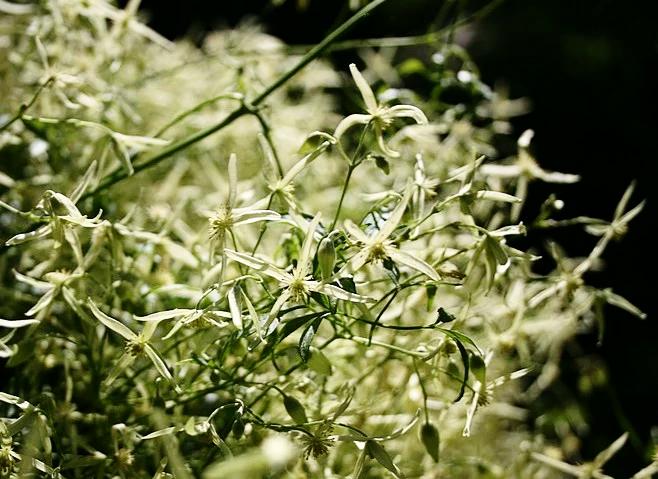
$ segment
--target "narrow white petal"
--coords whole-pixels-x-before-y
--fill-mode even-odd
[[[346,131],[352,127],[359,124],[367,124],[371,121],[372,117],[371,115],[359,114],[352,114],[342,120],[338,125],[334,133],[334,136],[338,141]]]
[[[531,452],[532,458],[547,465],[565,473],[570,474],[577,478],[584,477],[583,471],[579,467],[566,463],[554,458],[535,452]]]
[[[152,347],[151,345],[147,344],[145,347],[145,351],[148,356],[151,360],[159,373],[162,376],[174,385],[176,392],[180,392],[180,388],[176,385],[174,379],[165,362],[159,355]]]
[[[146,341],[150,340],[153,335],[158,327],[159,323],[158,321],[149,321],[151,322],[147,322],[142,330],[141,335]]]
[[[624,433],[617,439],[607,448],[599,453],[595,458],[593,462],[596,466],[601,467],[612,458],[612,456],[618,452],[622,448],[626,442],[628,437],[628,433]]]
[[[134,315],[133,317],[135,320],[149,322],[154,321],[158,322],[161,321],[180,317],[185,316],[192,313],[197,310],[191,309],[186,309],[178,308],[176,309],[162,311],[154,313],[144,316],[138,316]]]
[[[300,256],[298,259],[295,275],[301,278],[305,277],[308,273],[313,259],[311,252],[314,238],[314,234],[321,220],[321,213],[318,212],[311,222],[309,224],[306,232],[306,236],[303,244]]]
[[[642,202],[622,216],[618,221],[621,224],[626,224],[628,223],[640,213],[644,207],[646,201],[642,201]]]
[[[280,182],[278,187],[284,187],[291,183],[298,174],[308,165],[323,153],[330,146],[330,142],[324,142],[321,146],[308,154],[301,159],[291,167]]]
[[[127,340],[135,340],[138,336],[126,326],[117,320],[108,316],[104,313],[95,305],[91,299],[88,299],[88,305],[93,315],[104,325]]]
[[[360,92],[366,106],[366,110],[371,113],[378,109],[378,105],[374,94],[371,88],[365,79],[362,75],[357,68],[355,64],[351,63],[349,67],[351,74]]]
[[[25,320],[10,320],[0,319],[0,327],[4,328],[8,328],[12,329],[19,328],[39,323],[39,321],[31,319]]]
[[[276,318],[279,312],[289,298],[291,293],[288,289],[287,289],[280,294],[280,295],[276,300],[269,313],[268,312],[268,317],[266,323],[262,328],[266,333],[269,328],[270,323]]]
[[[242,211],[238,209],[233,210],[233,225],[248,224],[263,221],[275,221],[281,218],[280,214],[274,211],[257,209],[258,210],[250,210],[246,209]]]
[[[33,316],[48,307],[51,303],[54,297],[55,291],[56,293],[57,288],[52,288],[45,293],[37,302],[37,303],[24,314],[27,316]]]
[[[384,140],[383,133],[380,128],[377,128],[376,135],[376,139],[378,146],[383,153],[387,156],[394,158],[400,158],[400,153],[396,151],[389,148],[386,144]]]
[[[615,210],[614,219],[619,218],[622,214],[626,207],[635,189],[635,182],[633,181],[627,188],[624,193],[622,197]]]
[[[17,280],[26,284],[38,290],[48,290],[53,288],[54,286],[50,283],[44,281],[38,280],[29,276],[23,274],[15,270],[13,270],[14,275]]]
[[[476,192],[476,198],[481,199],[486,199],[486,200],[503,202],[512,203],[519,203],[522,201],[521,198],[505,193],[496,191],[486,190],[481,190]]]
[[[412,189],[408,187],[403,197],[379,231],[376,236],[376,241],[383,241],[389,237],[397,227],[401,220],[405,211],[412,193]]]
[[[411,254],[399,250],[391,246],[385,247],[385,249],[388,256],[395,262],[409,267],[424,274],[432,279],[436,281],[440,280],[439,275],[433,267],[419,258]]]
[[[404,117],[411,118],[418,124],[427,124],[428,120],[425,114],[418,108],[414,106],[408,105],[395,105],[397,106],[390,107],[387,112],[387,116],[392,117]]]
[[[370,242],[370,238],[357,226],[350,220],[348,219],[344,221],[344,227],[349,234],[351,236],[358,241],[362,243],[367,244]]]
[[[11,246],[19,244],[36,239],[40,239],[45,237],[49,235],[52,231],[51,225],[46,225],[40,227],[33,231],[18,234],[8,239],[4,245]]]
[[[281,282],[288,283],[292,277],[289,274],[277,267],[256,257],[242,253],[237,252],[226,248],[224,251],[227,257],[242,264],[250,268],[274,278]]]
[[[238,330],[242,330],[243,326],[241,310],[240,306],[239,306],[235,291],[235,287],[231,287],[228,292],[228,299],[229,307],[233,324]]]
[[[489,176],[501,178],[511,178],[518,177],[522,172],[521,168],[517,164],[509,165],[489,164],[485,164],[480,167],[479,172],[486,176]]]
[[[369,253],[368,249],[363,249],[350,258],[350,259],[344,268],[342,268],[340,272],[336,274],[337,277],[341,277],[344,270],[349,267],[349,268],[354,274],[358,271],[364,266],[368,259]]]
[[[253,324],[257,331],[258,336],[261,340],[263,339],[262,334],[259,316],[252,303],[248,296],[242,288],[241,290],[242,298],[246,306],[249,313],[250,318]]]
[[[568,174],[556,172],[549,172],[544,170],[538,169],[539,171],[535,172],[536,177],[540,179],[545,182],[552,183],[557,183],[566,184],[575,183],[580,180],[580,176],[573,174]]]
[[[315,291],[341,300],[358,303],[376,302],[373,298],[368,297],[346,291],[338,287],[329,284],[313,281],[305,282],[309,290]]]

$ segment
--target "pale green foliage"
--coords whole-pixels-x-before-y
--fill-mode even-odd
[[[0,324],[0,357],[7,359],[6,393],[0,393],[0,477],[15,477],[35,471],[50,477],[217,477],[515,477],[555,477],[555,469],[577,477],[606,477],[599,469],[624,442],[625,436],[590,463],[574,466],[529,423],[527,405],[541,395],[558,374],[562,350],[578,331],[589,328],[604,301],[642,317],[639,309],[610,290],[598,291],[583,281],[611,239],[621,236],[642,205],[626,211],[632,190],[625,195],[611,222],[589,218],[573,219],[599,238],[588,258],[575,262],[553,247],[557,270],[544,277],[531,272],[537,256],[509,245],[527,229],[518,219],[531,181],[573,183],[577,176],[544,171],[530,153],[530,132],[520,135],[516,154],[500,163],[493,145],[496,135],[512,134],[506,117],[524,108],[481,85],[475,71],[442,69],[443,79],[468,85],[482,94],[475,114],[462,105],[438,105],[406,90],[378,90],[378,69],[350,66],[351,78],[318,59],[290,79],[283,74],[299,61],[283,44],[250,26],[209,35],[202,51],[185,42],[170,43],[137,21],[133,1],[124,12],[103,1],[53,0],[0,16],[0,95],[1,198],[3,303]],[[340,86],[364,101],[343,119],[326,87]],[[467,54],[454,45],[436,44],[440,57],[455,56],[468,68]],[[580,432],[561,421],[553,436],[566,443]],[[253,107],[249,102],[281,77],[288,81]],[[193,135],[229,117],[230,122],[202,142]],[[531,224],[534,229],[561,225],[545,214]],[[381,53],[369,50],[363,53],[368,67]],[[392,75],[414,66],[387,64]],[[185,144],[170,155],[159,154],[182,140]],[[145,166],[149,153],[163,160]]]

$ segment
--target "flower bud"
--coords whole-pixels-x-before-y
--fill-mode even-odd
[[[322,279],[326,282],[333,274],[333,270],[336,259],[336,255],[333,241],[330,237],[326,237],[321,240],[318,249],[318,262]]]
[[[433,424],[429,423],[425,423],[421,428],[420,435],[421,440],[425,448],[428,453],[437,464],[439,461],[439,433],[437,428]]]

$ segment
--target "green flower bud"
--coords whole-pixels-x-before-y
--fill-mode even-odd
[[[304,407],[298,400],[288,395],[284,395],[284,407],[290,416],[296,423],[301,424],[308,422]]]
[[[336,254],[333,240],[329,237],[324,237],[320,243],[318,249],[318,262],[322,279],[326,282],[333,274],[333,270],[336,259]]]
[[[439,444],[440,442],[438,429],[431,423],[426,423],[421,427],[420,434],[421,441],[425,448],[428,453],[437,464],[439,461]]]

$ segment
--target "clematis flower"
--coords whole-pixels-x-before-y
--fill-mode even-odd
[[[607,448],[599,453],[593,461],[577,465],[570,464],[553,457],[548,456],[537,452],[532,452],[532,458],[537,461],[541,462],[557,470],[576,478],[583,479],[589,478],[596,479],[612,479],[612,477],[605,474],[602,471],[603,466],[623,447],[629,434],[625,433],[617,439]]]
[[[271,221],[279,219],[280,215],[274,211],[262,209],[256,209],[252,207],[239,208],[235,208],[237,192],[237,158],[235,154],[231,154],[228,163],[229,190],[227,199],[225,205],[219,208],[209,219],[209,234],[214,243],[221,251],[224,247],[227,232],[231,232],[233,227],[246,224],[263,221]]]
[[[348,116],[339,123],[334,133],[334,137],[338,140],[347,130],[356,125],[361,124],[366,125],[371,124],[374,128],[377,143],[382,152],[388,156],[396,158],[401,155],[397,152],[392,150],[384,143],[383,133],[391,124],[395,118],[410,118],[419,124],[427,124],[428,120],[424,113],[417,107],[409,105],[396,105],[391,107],[378,103],[372,90],[362,75],[353,63],[349,67],[353,78],[360,92],[366,107],[367,114],[353,114]]]
[[[272,263],[256,257],[228,249],[225,250],[227,257],[277,280],[284,288],[276,300],[268,316],[267,324],[271,323],[281,309],[288,301],[301,302],[312,292],[316,292],[342,300],[359,303],[372,302],[371,298],[352,293],[322,281],[311,279],[312,267],[313,235],[320,222],[321,215],[318,213],[308,227],[302,249],[295,268],[290,273],[273,265]]]
[[[413,189],[408,189],[403,198],[376,234],[368,235],[348,219],[344,224],[346,230],[353,241],[362,249],[349,260],[348,265],[353,271],[357,271],[369,262],[382,261],[389,258],[395,262],[409,267],[426,275],[436,282],[441,278],[433,267],[413,254],[401,251],[389,238],[400,222],[410,199]]]
[[[480,172],[487,176],[502,178],[518,178],[516,186],[516,191],[514,195],[523,201],[512,207],[512,221],[517,221],[522,207],[526,197],[529,182],[537,179],[549,183],[569,184],[578,182],[580,178],[578,175],[547,171],[541,168],[529,151],[530,143],[534,135],[534,130],[526,130],[519,138],[517,142],[519,151],[515,163],[506,165],[486,164],[481,167]]]
[[[88,305],[93,315],[107,328],[120,335],[127,341],[123,354],[120,358],[112,371],[106,379],[104,384],[109,385],[139,356],[145,353],[153,363],[158,373],[171,383],[177,392],[181,391],[166,364],[159,354],[150,343],[150,341],[160,321],[150,321],[146,323],[141,333],[137,334],[121,322],[107,315],[100,310],[91,299],[88,299]]]

